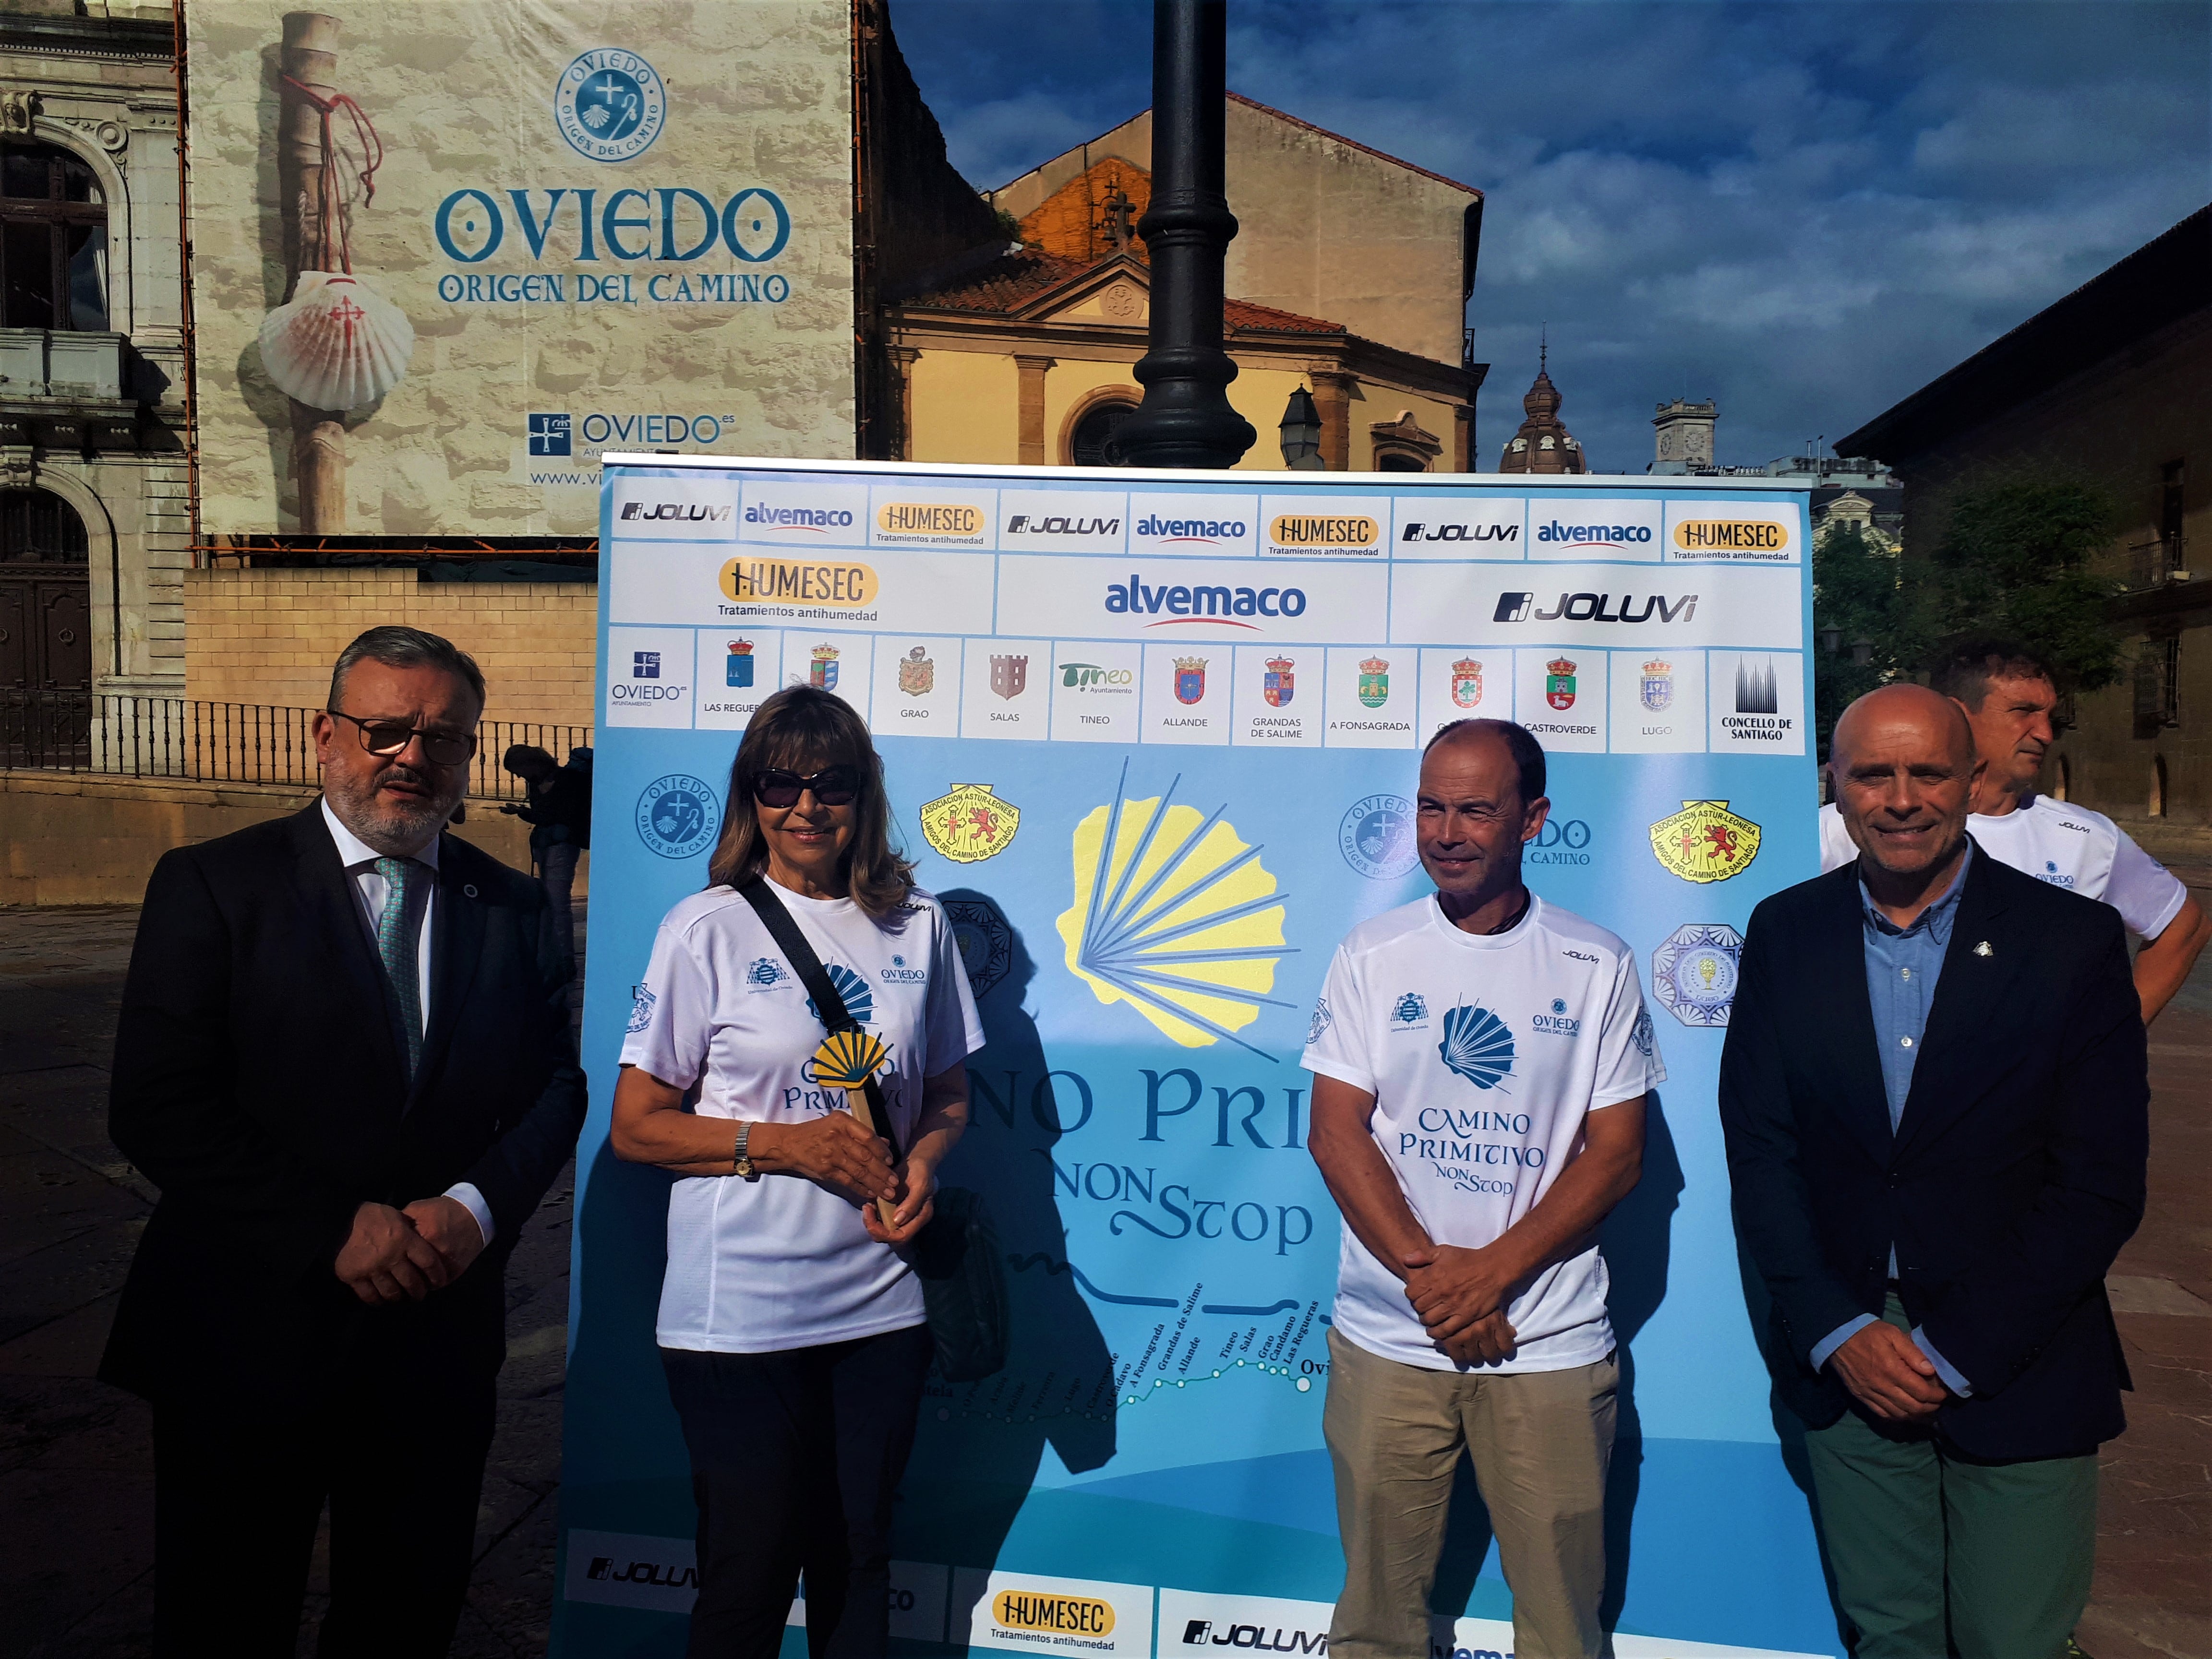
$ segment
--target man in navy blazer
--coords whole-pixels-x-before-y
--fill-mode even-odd
[[[478,1498],[504,1351],[502,1268],[520,1231],[571,1152],[585,1110],[585,1083],[573,1055],[561,951],[538,885],[442,830],[465,789],[484,689],[477,665],[444,640],[407,628],[365,633],[341,655],[315,728],[325,793],[304,812],[165,854],[149,881],[120,1012],[111,1101],[112,1139],[161,1190],[124,1291],[100,1375],[153,1404],[156,1485],[155,1654],[291,1656],[319,1516],[330,1503],[331,1601],[319,1635],[321,1656],[433,1656],[447,1651],[469,1583]]]
[[[2144,1207],[2148,1097],[2144,1030],[2118,914],[1978,854],[1966,832],[1977,763],[1970,729],[1956,705],[1923,687],[1897,684],[1863,696],[1837,723],[1829,765],[1858,861],[1766,899],[1752,915],[1723,1056],[1720,1094],[1738,1239],[1767,1304],[1753,1314],[1780,1403],[1803,1421],[1822,1533],[1860,1659],[2060,1659],[2087,1598],[2095,1541],[2096,1447],[2121,1432],[2127,1370],[2102,1280]]]

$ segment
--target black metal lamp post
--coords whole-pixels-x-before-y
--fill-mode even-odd
[[[1152,269],[1149,349],[1133,371],[1146,390],[1142,405],[1117,428],[1113,443],[1127,464],[1141,466],[1219,469],[1231,467],[1256,440],[1256,432],[1227,400],[1224,388],[1238,371],[1222,345],[1224,253],[1238,227],[1224,198],[1225,0],[1155,0],[1152,195],[1137,228],[1146,245]]]
[[[1302,386],[1291,392],[1279,427],[1279,447],[1285,466],[1290,470],[1310,471],[1327,470],[1320,453],[1322,430],[1321,418],[1310,392]]]

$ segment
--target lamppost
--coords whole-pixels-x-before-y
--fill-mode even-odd
[[[1321,418],[1310,391],[1301,386],[1290,394],[1279,427],[1279,447],[1286,469],[1303,471],[1326,471],[1326,465],[1320,453],[1322,430]]]
[[[1146,390],[1142,405],[1117,428],[1113,443],[1127,464],[1139,466],[1226,469],[1256,441],[1256,432],[1227,400],[1224,388],[1238,371],[1222,345],[1224,251],[1238,228],[1224,197],[1225,0],[1155,0],[1153,71],[1153,179],[1149,207],[1137,226],[1152,268],[1148,350],[1133,371]]]

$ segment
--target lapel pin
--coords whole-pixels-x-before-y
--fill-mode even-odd
[[[477,888],[473,884],[464,884],[463,890],[465,896],[473,900],[478,896]],[[1986,943],[1979,948],[1981,954],[1988,954]]]
[[[1983,958],[1993,957],[1994,952],[1990,941],[1984,940],[1978,943],[1973,948],[1973,954]]]

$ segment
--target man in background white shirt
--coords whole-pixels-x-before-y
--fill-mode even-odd
[[[2144,942],[2135,960],[2134,977],[2147,1024],[2184,984],[2212,933],[2212,921],[2185,885],[2106,816],[2034,792],[2055,730],[2052,715],[2058,696],[2049,665],[2012,641],[1971,641],[1942,659],[1930,677],[1931,688],[1958,702],[1967,714],[1979,759],[1986,763],[1967,827],[1978,847],[1998,860],[2039,879],[2109,904]],[[1858,857],[1833,803],[1820,812],[1821,860],[1824,873]]]

